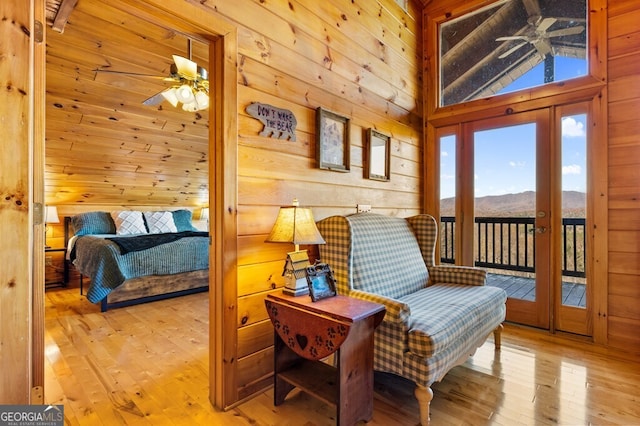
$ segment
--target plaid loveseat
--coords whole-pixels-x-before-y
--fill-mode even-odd
[[[437,228],[434,218],[425,214],[404,219],[369,213],[362,213],[349,216],[332,216],[318,222],[317,227],[327,243],[319,246],[321,260],[331,266],[339,293],[383,304],[387,310],[384,320],[375,332],[374,366],[375,370],[393,373],[406,378],[425,388],[438,381],[453,367],[468,358],[490,333],[500,329],[506,313],[506,293],[501,289],[485,286],[486,272],[479,268],[435,265],[434,257]],[[428,419],[428,401],[433,393],[429,390],[425,418],[421,410],[421,417]],[[499,346],[499,334],[495,344]]]

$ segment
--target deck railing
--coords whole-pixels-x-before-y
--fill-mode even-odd
[[[474,249],[475,265],[489,268],[522,272],[535,272],[535,219],[530,217],[475,217],[475,245]],[[562,272],[563,276],[585,277],[585,251],[586,245],[585,218],[562,218]],[[455,218],[450,216],[442,216],[440,224],[440,241],[441,263],[455,263]]]

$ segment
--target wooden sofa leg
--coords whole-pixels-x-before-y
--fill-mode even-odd
[[[429,425],[430,417],[430,402],[433,398],[433,392],[430,387],[420,386],[422,385],[417,385],[415,391],[415,396],[418,401],[420,417],[420,424],[423,426]]]
[[[494,334],[494,338],[495,350],[499,350],[501,347],[501,333],[503,329],[503,325],[501,323],[493,332]]]

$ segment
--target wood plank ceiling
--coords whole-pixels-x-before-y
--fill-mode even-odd
[[[47,204],[199,206],[208,203],[208,111],[188,112],[172,107],[167,101],[151,108],[141,102],[171,85],[161,79],[169,75],[173,53],[187,58],[188,37],[173,30],[162,28],[123,12],[107,2],[98,0],[47,0],[46,154],[45,163],[45,196]],[[192,59],[207,69],[208,45],[193,41]],[[146,74],[153,77],[145,77],[123,74],[101,73],[100,69]]]

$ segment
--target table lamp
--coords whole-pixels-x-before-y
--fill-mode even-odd
[[[60,222],[56,206],[45,206],[45,221],[44,219],[45,225],[45,248],[50,248],[50,246],[48,246],[46,241],[47,237],[47,224],[52,223],[60,223]]]
[[[284,206],[280,208],[277,218],[271,231],[265,242],[293,243],[295,248],[293,252],[287,253],[287,257],[282,275],[285,277],[285,285],[283,292],[290,295],[297,296],[305,295],[309,293],[305,270],[309,263],[307,250],[299,250],[299,244],[324,244],[325,242],[317,228],[310,208],[299,207],[298,199],[294,199],[292,206]]]

